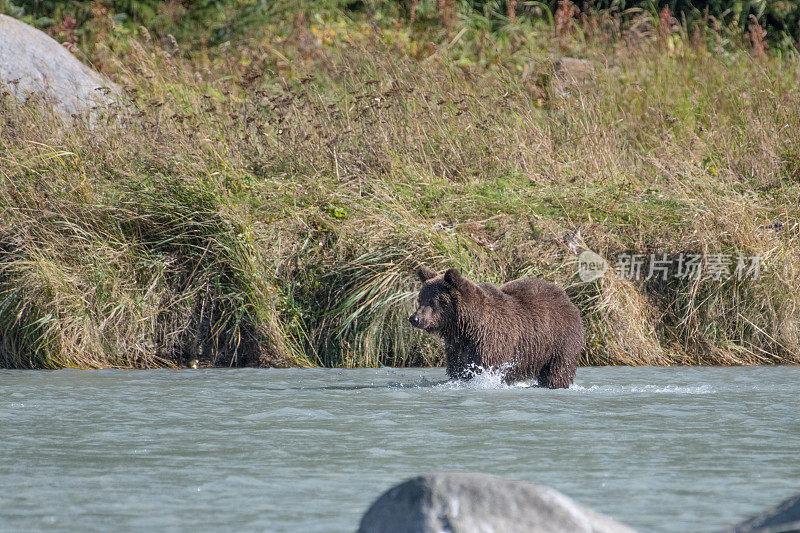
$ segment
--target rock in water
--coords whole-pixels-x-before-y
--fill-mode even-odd
[[[499,533],[634,533],[632,529],[581,505],[554,489],[482,474],[450,473],[438,473],[411,479],[390,489],[378,498],[362,517],[358,533],[404,532]]]
[[[719,533],[781,533],[800,532],[800,494],[795,496],[782,502],[776,506],[765,511],[758,515]]]
[[[65,117],[84,112],[97,105],[104,105],[112,100],[102,88],[113,89],[113,84],[103,76],[83,64],[59,43],[44,33],[20,21],[5,15],[0,15],[0,85],[6,86],[18,99],[23,100],[33,93],[40,94],[61,115]]]

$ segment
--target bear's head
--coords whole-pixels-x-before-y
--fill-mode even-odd
[[[470,281],[463,277],[459,271],[453,268],[449,269],[443,274],[438,274],[430,268],[423,266],[418,269],[417,274],[423,285],[418,298],[418,308],[409,318],[410,323],[415,327],[434,333],[439,333],[455,323],[457,316],[457,310],[470,290],[472,285]]]

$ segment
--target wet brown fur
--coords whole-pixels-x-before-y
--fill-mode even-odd
[[[423,283],[419,298],[419,307],[409,319],[414,326],[439,335],[444,339],[448,375],[453,378],[467,379],[481,369],[505,369],[504,380],[510,382],[537,378],[540,386],[552,388],[566,388],[572,383],[584,343],[583,326],[579,311],[562,289],[551,283],[537,278],[521,278],[497,287],[489,283],[476,284],[466,279],[455,268],[438,275],[430,268],[422,267],[416,272]]]

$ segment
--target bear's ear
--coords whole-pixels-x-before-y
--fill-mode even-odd
[[[417,271],[417,275],[421,282],[424,283],[433,278],[437,275],[435,271],[430,268],[425,266],[421,266]]]
[[[449,268],[445,273],[444,279],[446,283],[460,291],[465,291],[468,287],[470,282],[455,268]]]

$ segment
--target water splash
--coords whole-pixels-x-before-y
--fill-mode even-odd
[[[498,368],[486,368],[478,366],[468,370],[469,379],[465,380],[460,379],[447,381],[434,386],[434,388],[449,390],[475,390],[508,389],[525,388],[536,387],[536,380],[515,382],[510,384],[504,381],[504,377],[511,365],[504,365]]]
[[[489,368],[477,367],[469,372],[470,379],[454,379],[442,381],[431,381],[423,376],[419,381],[411,383],[395,382],[390,383],[388,387],[399,388],[421,388],[435,390],[494,390],[538,388],[537,380],[532,380],[510,383],[504,382],[504,376],[509,367],[505,366],[500,368]],[[718,393],[715,388],[707,384],[691,385],[663,384],[625,384],[583,385],[572,383],[568,389],[557,389],[549,392],[588,394],[655,394],[678,395],[704,395]]]
[[[633,393],[656,394],[689,394],[693,395],[712,394],[717,392],[714,388],[706,384],[694,386],[668,385],[657,385],[653,384],[637,385],[594,385],[586,387],[574,384],[569,389],[586,393],[607,393],[618,394]]]
[[[390,382],[387,387],[407,389],[419,388],[437,390],[478,390],[501,389],[527,388],[536,386],[536,380],[519,382],[508,384],[503,379],[508,367],[486,369],[477,366],[473,369],[468,371],[469,379],[450,379],[439,381],[432,381],[423,376],[419,381],[410,383],[406,382]]]

